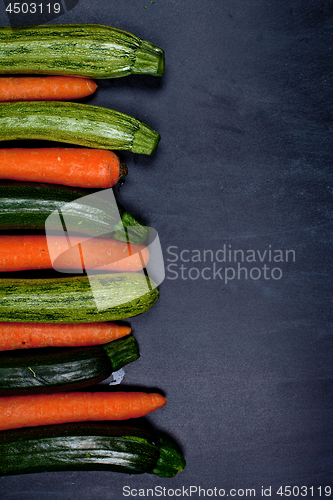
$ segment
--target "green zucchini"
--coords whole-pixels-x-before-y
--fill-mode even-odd
[[[60,323],[88,323],[120,320],[132,317],[147,311],[155,303],[159,296],[158,288],[144,273],[124,273],[100,274],[50,278],[13,278],[6,278],[0,279],[0,321],[17,322]]]
[[[43,472],[70,471],[109,471],[133,474],[149,473],[164,477],[173,477],[185,468],[186,462],[178,446],[169,439],[165,441],[161,434],[138,425],[132,426],[108,422],[94,422],[88,423],[54,425],[5,431],[0,432],[0,475],[8,475]],[[164,453],[166,445],[169,452]]]
[[[21,140],[45,140],[73,144],[93,148],[119,150],[128,150],[136,153],[150,155],[156,148],[160,139],[160,135],[144,123],[131,116],[103,107],[79,103],[58,101],[27,101],[22,102],[6,102],[0,104],[0,141]]]
[[[156,475],[162,477],[174,477],[178,473],[184,470],[186,463],[182,453],[180,449],[170,438],[165,435],[160,435],[160,455],[158,460],[154,468],[151,472]]]
[[[131,74],[148,74],[160,77],[164,72],[164,53],[162,49],[128,32],[107,26],[95,24],[64,24],[62,25],[44,25],[12,28],[0,27],[0,51],[1,55],[0,74],[34,74],[57,75],[70,75],[100,79],[121,77]]]
[[[122,229],[126,228],[130,234],[130,241],[135,244],[143,244],[147,239],[150,231],[149,227],[139,222],[118,203],[117,210],[110,210],[110,203],[107,198],[99,197],[93,197],[93,206],[82,199],[93,191],[56,185],[35,183],[3,182],[0,185],[0,231],[9,231],[14,232],[23,231],[27,232],[36,231],[45,231],[45,221],[52,213],[63,208],[68,203],[75,202],[74,213],[75,220],[80,219],[84,220],[84,227],[86,235],[107,234],[120,241],[126,241],[126,235]],[[119,225],[119,216],[122,220]]]
[[[133,336],[129,335],[104,345],[84,347],[43,348],[0,352],[0,396],[8,396],[32,393],[58,392],[81,389],[98,383],[110,377],[113,372],[134,361],[139,357],[138,345]]]

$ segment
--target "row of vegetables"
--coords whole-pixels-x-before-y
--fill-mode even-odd
[[[151,154],[157,146],[161,136],[142,121],[116,111],[83,103],[66,102],[91,95],[98,87],[93,79],[112,78],[134,74],[164,75],[164,54],[161,49],[127,32],[100,25],[52,25],[26,28],[0,28],[1,75],[11,75],[0,78],[0,140],[48,140],[73,145],[69,147],[45,148],[3,148],[0,152],[0,232],[0,272],[7,273],[0,281],[0,471],[3,475],[45,471],[78,470],[107,470],[132,473],[149,473],[171,478],[185,468],[185,460],[177,444],[164,433],[152,429],[142,417],[164,406],[167,399],[159,393],[117,391],[96,385],[124,366],[139,359],[139,348],[129,326],[113,323],[146,312],[159,298],[158,288],[143,270],[149,261],[149,250],[145,245],[151,229],[138,221],[121,206],[117,206],[117,215],[106,206],[93,211],[85,202],[87,193],[112,187],[128,172],[113,150],[126,150],[141,154]],[[101,234],[101,238],[72,239],[70,248],[65,236],[54,235],[54,240],[59,256],[57,267],[71,272],[68,276],[39,277],[38,271],[52,269],[54,265],[49,249],[52,236],[45,234],[45,225],[51,214],[75,201],[75,216],[87,228]],[[34,275],[16,277],[21,272]]]

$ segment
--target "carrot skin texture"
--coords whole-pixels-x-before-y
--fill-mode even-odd
[[[0,351],[6,351],[18,349],[43,348],[46,347],[72,347],[89,346],[105,344],[123,337],[131,333],[131,329],[129,326],[121,325],[111,322],[72,324],[34,323],[22,323],[0,322]]]
[[[91,238],[81,242],[83,238],[75,237],[70,237],[72,247],[68,246],[67,237],[58,236],[31,235],[0,235],[0,272],[13,272],[18,271],[52,269],[53,267],[48,245],[52,245],[53,251],[56,251],[58,256],[53,263],[57,270],[62,269],[82,270],[99,268],[106,271],[125,272],[134,272],[142,270],[146,265],[149,259],[149,250],[143,245],[133,245],[108,238]]]
[[[19,181],[22,182],[38,182],[55,184],[92,189],[94,188],[99,189],[109,188],[115,185],[118,181],[121,175],[119,157],[113,152],[108,150],[76,148],[64,148],[57,147],[53,148],[6,148],[0,149],[0,179]]]
[[[59,76],[33,77],[20,76],[14,77],[0,77],[0,102],[40,100],[68,100],[84,98],[94,93],[97,89],[97,85],[93,80],[86,78]]]
[[[166,398],[158,393],[130,392],[69,392],[65,393],[41,394],[37,395],[0,397],[0,431],[17,428],[76,422],[97,421],[116,420],[116,421],[142,417],[166,405]]]

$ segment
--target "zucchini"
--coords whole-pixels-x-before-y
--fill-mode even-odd
[[[160,435],[160,455],[158,460],[154,468],[151,472],[156,475],[160,477],[174,477],[178,473],[185,469],[186,462],[180,449],[169,437],[165,435]]]
[[[91,422],[93,423],[62,424],[4,431],[0,432],[0,475],[7,475],[45,472],[66,471],[109,471],[133,474],[149,473],[164,477],[173,477],[185,468],[185,460],[178,447],[169,439],[167,440],[168,454],[164,454],[165,441],[161,434],[141,426],[107,422]]]
[[[147,311],[155,303],[159,296],[158,288],[144,273],[124,273],[102,274],[49,278],[6,278],[0,279],[0,321],[15,322],[61,323],[88,323],[120,320],[132,317]]]
[[[73,144],[93,148],[119,150],[128,150],[136,153],[150,155],[156,148],[161,136],[147,125],[133,117],[104,107],[72,102],[56,101],[25,101],[23,102],[6,102],[0,104],[0,141],[21,140],[45,140]]]
[[[123,228],[127,229],[130,233],[130,241],[134,244],[143,244],[147,239],[150,231],[149,227],[139,222],[118,203],[117,210],[112,211],[113,204],[105,197],[93,197],[93,206],[82,198],[92,193],[92,191],[81,189],[49,184],[9,182],[1,182],[0,187],[0,231],[9,231],[14,232],[23,231],[27,232],[38,231],[45,231],[45,221],[52,213],[63,208],[68,203],[75,202],[74,209],[75,220],[83,218],[84,222],[85,235],[96,235],[111,234],[112,237],[120,241],[127,241]],[[119,216],[122,220],[119,225]]]
[[[12,28],[0,27],[0,51],[1,55],[0,74],[34,74],[57,75],[70,75],[100,79],[121,77],[131,74],[148,74],[156,76],[163,76],[165,63],[163,50],[153,44],[125,31],[107,26],[95,24],[65,24],[61,25],[44,25]]]
[[[76,390],[96,384],[108,378],[113,372],[134,361],[139,357],[138,345],[133,336],[129,335],[104,345],[84,347],[44,348],[0,352],[0,396],[8,396],[35,393]]]

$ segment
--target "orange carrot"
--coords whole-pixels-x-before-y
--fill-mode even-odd
[[[142,417],[166,404],[166,398],[157,393],[129,392],[70,392],[66,393],[57,393],[22,396],[0,397],[0,431],[17,428],[76,422],[92,421],[123,420]]]
[[[43,348],[46,347],[68,347],[89,346],[103,344],[110,342],[130,334],[132,329],[128,326],[120,325],[110,322],[74,324],[25,323],[5,322],[0,322],[0,351],[5,351],[17,349]]]
[[[0,272],[11,272],[29,270],[55,269],[60,271],[64,269],[80,270],[85,269],[95,269],[119,272],[136,272],[142,270],[149,261],[149,250],[143,245],[136,245],[118,241],[110,238],[91,238],[79,243],[83,238],[75,237],[70,237],[70,248],[66,236],[24,235],[0,235]]]
[[[15,76],[11,77],[0,77],[0,102],[16,101],[61,100],[67,100],[83,98],[92,94],[96,91],[97,85],[93,80],[86,78],[59,76],[34,77],[26,76]]]
[[[65,185],[75,187],[104,189],[112,187],[118,182],[119,178],[127,175],[127,169],[125,165],[121,164],[118,156],[113,151],[96,149],[64,148],[56,147],[54,148],[6,148],[0,149],[0,178],[2,179],[26,182],[40,182]]]

